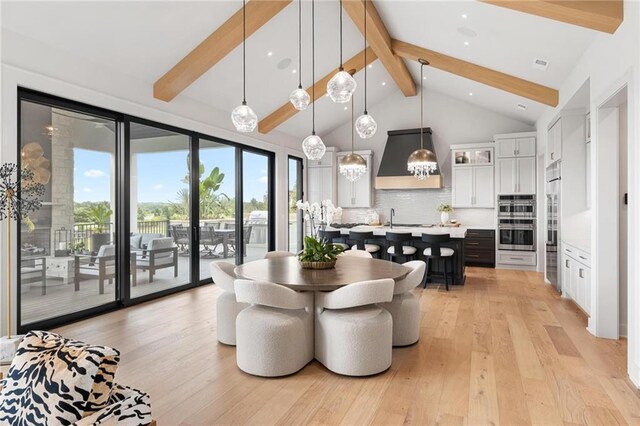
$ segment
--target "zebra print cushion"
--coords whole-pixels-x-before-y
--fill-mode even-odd
[[[77,422],[74,426],[88,426],[109,425],[116,424],[120,426],[140,426],[149,425],[152,421],[149,395],[138,390],[116,384],[111,393],[107,407]]]
[[[119,352],[112,348],[90,345],[77,341],[64,338],[56,334],[42,331],[34,331],[27,334],[21,344],[12,363],[0,395],[0,423],[16,425],[46,425],[71,424],[107,406],[115,372],[119,359]]]

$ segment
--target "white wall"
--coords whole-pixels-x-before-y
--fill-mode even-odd
[[[625,20],[614,35],[599,33],[560,88],[560,102],[557,108],[548,110],[536,123],[540,155],[544,155],[548,125],[583,84],[589,79],[590,89],[591,132],[592,136],[591,148],[592,168],[591,186],[592,214],[591,220],[592,274],[592,300],[595,304],[592,308],[590,330],[599,336],[606,322],[613,321],[617,324],[619,318],[608,318],[606,310],[599,306],[599,299],[614,288],[617,295],[617,258],[614,262],[605,253],[617,251],[617,236],[611,239],[611,234],[616,235],[618,230],[604,220],[611,208],[611,188],[618,188],[617,155],[609,155],[612,148],[598,141],[598,123],[597,110],[606,100],[624,85],[628,85],[628,124],[629,140],[636,141],[640,133],[638,117],[638,68],[640,56],[638,49],[640,3],[633,1],[624,1]],[[640,342],[638,326],[638,311],[640,307],[640,271],[631,264],[629,268],[628,303],[628,349],[628,371],[631,379],[636,385],[640,385]],[[640,175],[636,166],[640,160],[640,150],[635,142],[629,145],[629,198],[629,258],[637,259],[639,255],[638,244],[640,237],[640,209],[637,201],[640,197]],[[538,172],[545,171],[542,164]],[[543,229],[539,236],[544,237]]]
[[[436,199],[450,203],[451,169],[450,145],[492,141],[494,134],[535,130],[528,124],[434,91],[425,91],[424,126],[431,127],[433,140],[441,172],[444,176],[444,190],[420,190],[376,191],[376,204],[375,208],[385,221],[390,207],[396,207],[396,223],[424,223],[425,214],[424,209],[398,207],[407,204],[402,201],[407,199],[420,200],[420,207],[433,207],[429,200]],[[388,131],[419,127],[419,97],[405,97],[399,91],[381,103],[369,108],[370,112],[378,121],[378,128],[375,136],[368,140],[359,139],[356,134],[356,149],[371,149],[374,153],[374,162],[373,175],[376,175],[386,143]],[[494,213],[492,209],[458,209],[454,216],[465,223],[494,226]],[[322,138],[327,146],[336,146],[340,150],[349,150],[351,142],[350,123],[347,123]],[[359,213],[346,211],[342,217],[347,221]]]
[[[283,250],[287,248],[287,166],[287,155],[303,156],[298,139],[275,131],[266,136],[255,132],[249,135],[237,133],[232,126],[229,111],[222,111],[181,96],[169,103],[153,99],[151,83],[140,80],[130,75],[120,74],[79,57],[73,56],[64,51],[53,49],[41,43],[3,29],[1,36],[1,79],[0,92],[1,96],[0,163],[16,160],[17,148],[17,87],[24,87],[69,99],[198,132],[274,152],[276,156],[276,216],[277,224],[276,247]],[[2,301],[6,300],[6,279],[3,265],[0,261],[0,272],[2,287]],[[6,328],[4,302],[0,306],[0,331]],[[15,296],[17,278],[13,267],[13,293]],[[5,244],[1,244],[0,258],[5,259]],[[5,240],[6,234],[3,226],[1,237]],[[14,246],[13,259],[16,255]]]

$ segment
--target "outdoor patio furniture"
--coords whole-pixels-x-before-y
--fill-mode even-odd
[[[149,282],[152,282],[157,270],[167,268],[174,268],[174,277],[178,277],[178,246],[174,244],[174,239],[170,237],[151,239],[146,249],[141,250],[141,255],[136,258],[136,268],[149,272]]]
[[[46,295],[46,258],[43,256],[33,256],[29,257],[22,257],[20,261],[20,275],[22,283],[32,283],[41,282],[42,288],[42,295]]]
[[[191,242],[190,233],[190,229],[186,227],[180,226],[171,226],[171,234],[176,245],[178,246],[180,255],[188,255],[190,252],[190,240]]]
[[[217,247],[221,244],[225,242],[225,238],[222,234],[218,233],[213,225],[200,226],[200,243],[204,248],[200,252],[204,255],[201,257],[220,257],[215,251]]]
[[[107,280],[111,284],[115,275],[116,268],[115,263],[116,252],[115,245],[102,245],[96,256],[75,254],[75,272],[74,277],[75,291],[79,291],[80,287],[80,279],[97,279],[99,284],[99,294],[104,294],[104,281]]]
[[[242,228],[244,229],[244,234],[242,242],[244,256],[247,256],[246,246],[249,242],[251,237],[251,233],[254,225],[246,225]],[[237,252],[236,235],[234,234],[229,237],[229,245],[234,253]]]
[[[136,250],[143,249],[147,247],[150,240],[156,238],[161,238],[167,236],[159,233],[131,233],[130,238],[130,244],[131,248]]]

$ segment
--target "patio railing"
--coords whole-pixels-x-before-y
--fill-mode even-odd
[[[115,230],[112,223],[105,223],[104,225],[100,226],[94,223],[76,223],[74,225],[72,239],[74,245],[78,245],[79,243],[83,243],[85,249],[93,251],[97,251],[100,247],[92,247],[92,235],[100,233],[109,235],[108,241],[113,241]],[[169,236],[169,220],[165,220],[163,221],[138,221],[136,224],[137,233],[149,233],[160,234],[165,236]]]

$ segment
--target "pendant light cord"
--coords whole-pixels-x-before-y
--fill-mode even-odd
[[[424,91],[422,80],[423,82],[423,73],[424,63],[421,63],[420,74],[420,84],[421,82],[420,91],[420,133],[421,149],[424,149],[423,142],[423,89]]]
[[[352,96],[351,103],[351,119],[352,123],[351,130],[351,136],[352,154],[354,154],[354,138],[355,140],[354,131],[355,126],[354,113],[354,101]]]
[[[344,68],[343,67],[343,15],[343,11],[342,0],[340,0],[339,4],[340,8],[340,60],[340,65],[339,69],[341,72]]]
[[[364,0],[364,114],[366,115],[368,114],[367,109],[367,0]]]
[[[243,0],[243,100],[242,104],[246,106],[246,50],[245,46],[246,42],[246,0]]]
[[[302,53],[301,42],[302,33],[301,26],[301,6],[302,0],[298,0],[298,4],[299,26],[298,30],[299,36],[299,63],[298,72],[299,80],[299,84],[298,88],[302,90],[301,77],[301,51]]]
[[[316,98],[315,89],[316,84],[315,83],[315,0],[312,0],[312,80],[314,83],[312,87],[312,97],[313,95],[312,104],[312,134],[315,135],[315,102]]]

